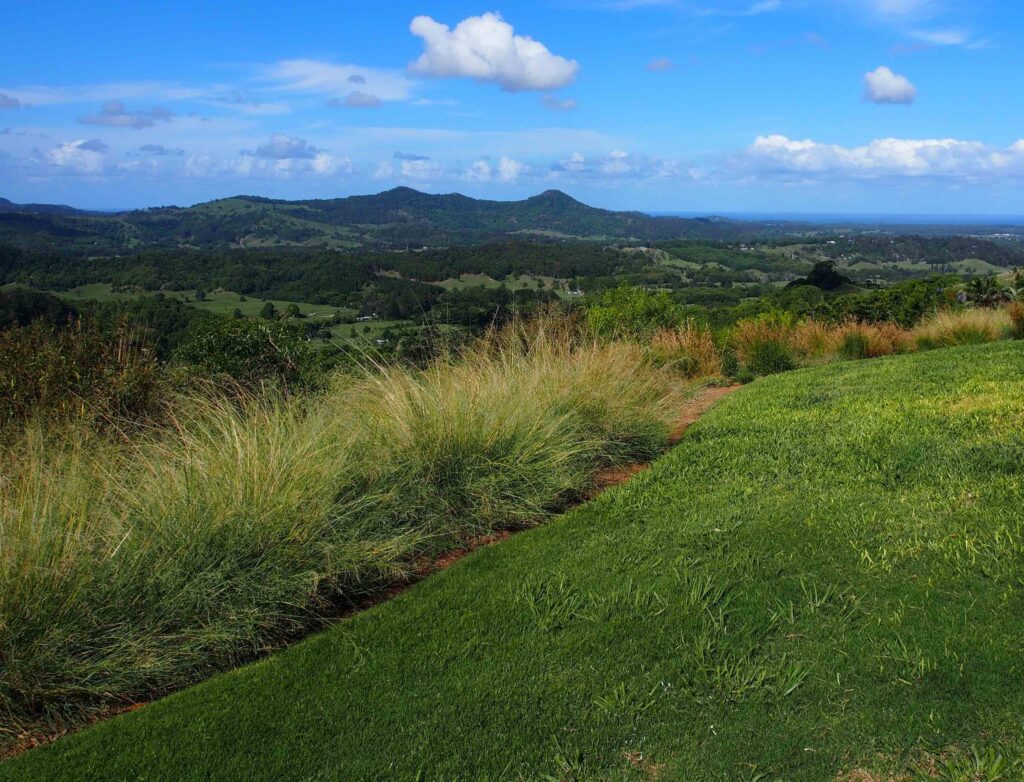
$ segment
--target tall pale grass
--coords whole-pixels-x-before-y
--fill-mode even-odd
[[[919,349],[926,349],[971,344],[979,344],[1008,338],[1012,335],[1013,325],[1012,318],[1006,309],[971,308],[957,311],[943,311],[917,325],[911,332],[915,346]]]
[[[652,355],[657,361],[677,367],[682,373],[689,377],[715,377],[723,375],[723,363],[721,353],[709,329],[698,325],[690,319],[677,328],[662,330],[656,333],[651,340]]]
[[[278,646],[343,607],[413,571],[417,558],[494,528],[536,524],[587,490],[600,467],[648,457],[664,445],[685,385],[674,372],[654,366],[640,345],[594,343],[541,327],[532,332],[508,331],[423,372],[384,366],[338,382],[330,393],[312,400],[239,404],[194,398],[180,403],[174,427],[117,446],[84,433],[30,431],[3,457],[0,490],[0,729],[9,738],[23,730],[72,725],[90,713],[166,692]]]

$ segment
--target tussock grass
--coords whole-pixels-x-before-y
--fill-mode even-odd
[[[0,508],[0,742],[24,730],[72,726],[88,715],[177,688],[279,646],[323,621],[323,617],[413,572],[418,557],[440,551],[463,539],[499,528],[535,525],[586,491],[602,466],[648,458],[663,448],[686,386],[668,369],[654,367],[640,345],[599,344],[543,323],[530,330],[507,330],[422,372],[396,367],[371,367],[357,377],[340,378],[330,393],[307,400],[243,402],[193,397],[177,403],[171,431],[155,431],[116,445],[81,431],[28,431],[4,458]]]
[[[734,330],[733,337],[738,355],[744,366],[755,375],[769,375],[794,369],[797,365],[797,356],[794,344],[794,325],[786,318],[766,315],[738,323]]]
[[[706,328],[698,325],[691,320],[687,320],[684,324],[674,329],[661,330],[654,335],[651,341],[651,350],[655,359],[663,363],[674,365],[689,377],[717,377],[723,375],[723,363],[721,354],[710,331]]]
[[[924,349],[986,343],[1008,338],[1012,330],[1012,319],[1005,309],[972,308],[958,311],[944,311],[921,323],[912,330],[912,336],[917,349]]]
[[[1024,339],[1024,302],[1016,301],[1007,306],[1007,314],[1009,315],[1011,323],[1011,336],[1015,339]]]
[[[809,366],[840,360],[856,360],[936,348],[992,342],[1024,335],[1024,308],[1016,302],[1004,308],[974,308],[940,311],[912,328],[906,328],[895,323],[868,323],[853,321],[830,325],[810,319],[795,323],[786,315],[764,315],[738,323],[730,338],[746,371],[753,375],[766,375],[794,368],[798,365]]]

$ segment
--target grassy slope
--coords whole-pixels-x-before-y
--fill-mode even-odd
[[[647,473],[551,524],[475,554],[403,595],[265,661],[230,673],[0,766],[0,779],[387,779],[516,778],[630,778],[660,766],[659,779],[830,779],[840,770],[895,767],[951,744],[991,743],[1020,730],[1024,711],[1022,485],[1024,474],[1024,345],[1003,343],[798,371],[758,382],[724,401]]]

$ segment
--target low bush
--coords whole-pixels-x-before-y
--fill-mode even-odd
[[[605,292],[587,307],[587,321],[593,335],[607,339],[648,339],[661,330],[674,328],[684,321],[684,309],[675,302],[667,291],[650,292],[640,288],[623,286]]]
[[[126,325],[121,325],[111,339],[92,324],[79,320],[61,328],[40,320],[28,326],[0,330],[0,432],[32,420],[59,421],[79,420],[103,427],[115,427],[147,420],[160,412],[164,386],[161,370],[150,351]]]
[[[317,387],[325,381],[327,371],[333,365],[332,356],[309,339],[308,330],[304,324],[220,317],[205,319],[193,324],[175,351],[174,360],[190,365],[201,375],[216,379],[225,378],[250,390],[267,386],[298,390]]]

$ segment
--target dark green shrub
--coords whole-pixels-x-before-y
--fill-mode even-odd
[[[685,313],[682,307],[674,301],[666,290],[653,293],[640,288],[624,286],[605,292],[587,307],[587,322],[593,333],[601,337],[612,339],[648,339],[661,330],[675,327],[684,321]]]
[[[335,362],[335,355],[319,347],[309,339],[306,326],[290,322],[275,322],[219,317],[198,322],[175,352],[175,359],[214,379],[225,377],[252,389],[266,385],[282,385],[287,389],[313,388],[321,384],[327,371]]]
[[[160,370],[151,349],[140,341],[137,334],[123,324],[113,336],[106,335],[94,324],[79,320],[64,328],[38,321],[30,326],[0,331],[0,429],[31,420],[61,420],[78,419],[101,427],[145,420],[157,415],[161,405],[163,384]]]
[[[745,365],[748,370],[759,376],[779,373],[795,369],[797,365],[795,355],[792,349],[784,342],[772,340],[764,340],[751,346]]]

